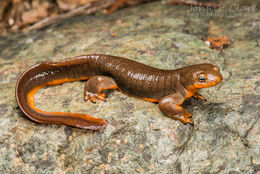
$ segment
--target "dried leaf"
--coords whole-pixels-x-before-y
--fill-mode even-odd
[[[60,9],[65,10],[71,10],[76,8],[80,6],[81,5],[83,5],[91,3],[96,1],[98,0],[57,0],[57,3]]]
[[[45,1],[41,4],[40,4],[36,7],[35,6],[37,5],[32,5],[36,8],[33,8],[31,10],[23,12],[22,17],[23,25],[26,25],[34,23],[45,17],[46,17],[50,16],[51,12],[48,10],[53,6],[50,3]]]
[[[12,0],[3,0],[5,1],[0,1],[0,22],[2,20],[4,16],[4,12],[8,5],[11,1]]]
[[[208,41],[210,42],[210,48],[214,49],[221,50],[226,46],[229,45],[229,41],[227,37],[226,36],[223,36],[219,37],[208,37]]]

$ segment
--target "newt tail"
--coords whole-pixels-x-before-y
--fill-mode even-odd
[[[96,118],[89,115],[76,113],[52,112],[46,112],[39,109],[35,107],[34,102],[34,95],[38,89],[42,88],[46,86],[55,85],[59,85],[67,82],[71,82],[81,80],[87,80],[92,74],[85,73],[81,72],[77,72],[79,64],[80,66],[83,63],[88,63],[88,61],[84,61],[86,57],[78,57],[73,59],[73,64],[71,60],[60,63],[45,62],[37,64],[33,66],[22,74],[19,78],[16,87],[16,96],[17,102],[20,108],[25,115],[32,120],[39,123],[52,124],[59,124],[71,126],[80,128],[85,129],[97,130],[106,127],[107,123],[104,119],[100,118]]]

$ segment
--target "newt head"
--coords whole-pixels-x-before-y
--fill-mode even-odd
[[[222,81],[222,76],[220,72],[220,68],[218,66],[206,63],[204,64],[199,64],[188,66],[183,68],[184,71],[181,74],[181,81],[183,86],[187,89],[195,92],[200,89],[202,88],[206,88],[214,86],[218,84]]]

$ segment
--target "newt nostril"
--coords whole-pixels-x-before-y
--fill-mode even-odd
[[[214,66],[214,68],[213,69],[218,72],[220,71],[218,70],[220,70],[218,66]]]

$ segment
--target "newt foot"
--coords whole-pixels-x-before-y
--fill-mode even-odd
[[[89,100],[93,103],[96,103],[96,99],[103,101],[105,101],[106,95],[106,93],[105,92],[98,94],[93,93],[88,91],[86,91],[85,94],[84,99],[85,101]]]
[[[191,120],[192,115],[193,114],[191,114],[187,111],[183,109],[179,115],[177,116],[177,120],[178,119],[182,122],[186,124],[189,123],[189,124],[194,125],[194,123],[192,119]]]
[[[208,100],[206,98],[201,95],[197,93],[193,95],[193,99],[194,97],[197,101],[198,99],[202,100],[206,102]]]

